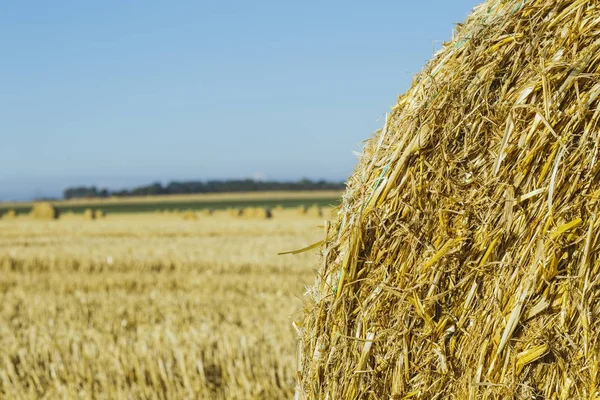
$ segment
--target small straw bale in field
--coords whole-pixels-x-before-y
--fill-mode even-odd
[[[187,211],[186,211],[182,214],[184,220],[190,220],[190,221],[194,220],[198,220],[198,216],[196,212],[189,210]]]
[[[270,209],[269,208],[261,207],[247,207],[249,208],[244,208],[242,211],[242,217],[252,219],[267,219],[272,218],[272,213]]]
[[[279,214],[284,212],[285,208],[281,205],[277,205],[272,209],[273,213],[275,213]]]
[[[38,202],[33,205],[30,215],[33,219],[46,220],[58,219],[60,215],[58,208],[53,205],[52,203],[48,202]]]
[[[322,245],[323,262],[315,285],[310,289],[304,315],[297,325],[300,334],[297,399],[587,399],[598,398],[600,390],[600,19],[600,7],[597,1],[553,0],[490,0],[477,7],[455,34],[414,79],[411,89],[400,97],[382,127],[365,145],[362,157]]]
[[[313,217],[321,217],[323,216],[323,212],[321,207],[317,205],[313,205],[307,209],[306,212],[307,215]]]
[[[305,205],[301,205],[296,208],[298,215],[306,215],[308,210],[308,207]]]
[[[83,215],[84,219],[89,220],[94,220],[95,218],[95,214],[93,210],[88,208],[84,210]]]
[[[214,209],[210,208],[203,208],[201,212],[203,216],[212,216],[214,213]]]
[[[250,218],[254,217],[255,212],[255,208],[253,207],[248,207],[240,209],[239,216],[242,217],[246,218]]]
[[[229,208],[228,210],[228,214],[233,217],[240,217],[244,216],[244,208]]]
[[[9,210],[8,210],[4,216],[5,219],[13,219],[17,218],[18,215],[16,211],[17,210],[11,209]]]
[[[104,211],[100,209],[96,209],[95,211],[94,209],[94,215],[96,219],[102,219],[106,217],[106,213]]]
[[[264,207],[257,207],[259,208],[255,208],[253,215],[254,218],[259,219],[269,219],[273,217],[273,213],[272,213],[271,209]]]

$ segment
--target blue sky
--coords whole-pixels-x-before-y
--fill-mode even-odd
[[[26,199],[38,196],[58,196],[67,185],[95,184],[115,189],[159,180],[264,177],[271,179],[325,178],[343,180],[352,172],[362,141],[382,125],[381,117],[394,103],[397,96],[408,88],[412,77],[451,34],[455,23],[463,21],[478,0],[395,1],[304,1],[300,2],[270,1],[56,1],[5,2],[0,8],[0,199]]]

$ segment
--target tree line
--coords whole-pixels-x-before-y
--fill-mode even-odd
[[[221,180],[199,181],[174,181],[164,185],[158,182],[130,189],[112,191],[107,188],[99,188],[95,186],[85,186],[71,187],[64,190],[63,195],[64,199],[94,198],[141,196],[180,194],[218,193],[235,192],[270,191],[345,190],[345,182],[331,182],[323,180],[314,181],[309,179],[304,179],[293,182],[267,181],[260,181],[249,179],[241,180]]]

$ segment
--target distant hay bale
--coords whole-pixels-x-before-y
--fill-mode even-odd
[[[273,208],[273,212],[278,213],[280,213],[284,211],[285,209],[282,205],[278,205]]]
[[[94,215],[96,219],[102,219],[106,217],[106,213],[102,210],[101,209],[97,209],[94,211]]]
[[[271,209],[264,207],[259,207],[255,209],[254,214],[254,218],[261,219],[269,219],[273,217],[273,213],[272,213]]]
[[[203,208],[201,212],[203,216],[212,216],[214,213],[214,209],[210,208]]]
[[[306,215],[314,217],[322,217],[323,215],[323,211],[321,207],[317,205],[313,205],[306,210]]]
[[[184,212],[183,213],[183,219],[186,220],[193,221],[198,220],[198,216],[196,212],[189,210]]]
[[[261,207],[250,207],[242,209],[240,216],[251,219],[268,219],[273,217],[272,213],[269,208]]]
[[[60,215],[58,208],[53,205],[52,203],[48,202],[38,202],[33,205],[30,215],[32,218],[40,220],[47,220],[58,219]]]
[[[296,399],[598,399],[600,392],[600,136],[598,125],[600,113],[600,41],[600,8],[595,1],[490,0],[475,9],[455,35],[413,81],[412,87],[399,98],[381,129],[366,144],[335,219],[330,224],[322,245],[322,262],[315,285],[309,289],[303,320],[295,324],[300,334]]]
[[[232,217],[240,217],[244,216],[244,209],[242,208],[228,208],[227,211],[228,215]]]
[[[83,215],[84,219],[90,220],[94,220],[95,218],[95,214],[93,210],[88,208],[84,210]]]
[[[9,209],[4,216],[5,219],[13,219],[17,218],[18,214],[15,209]]]
[[[296,208],[298,215],[306,215],[308,210],[308,207],[305,205],[301,205]]]

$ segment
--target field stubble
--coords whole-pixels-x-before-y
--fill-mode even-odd
[[[301,296],[306,284],[311,283],[318,256],[313,252],[292,256],[277,256],[277,252],[302,247],[321,238],[320,219],[299,216],[293,211],[285,211],[272,220],[243,220],[227,217],[223,213],[189,222],[170,215],[126,215],[88,222],[77,216],[56,221],[35,221],[24,218],[0,222],[0,348],[0,397],[15,398],[211,398],[234,399],[292,397],[295,380],[295,336],[290,317],[301,310]]]

